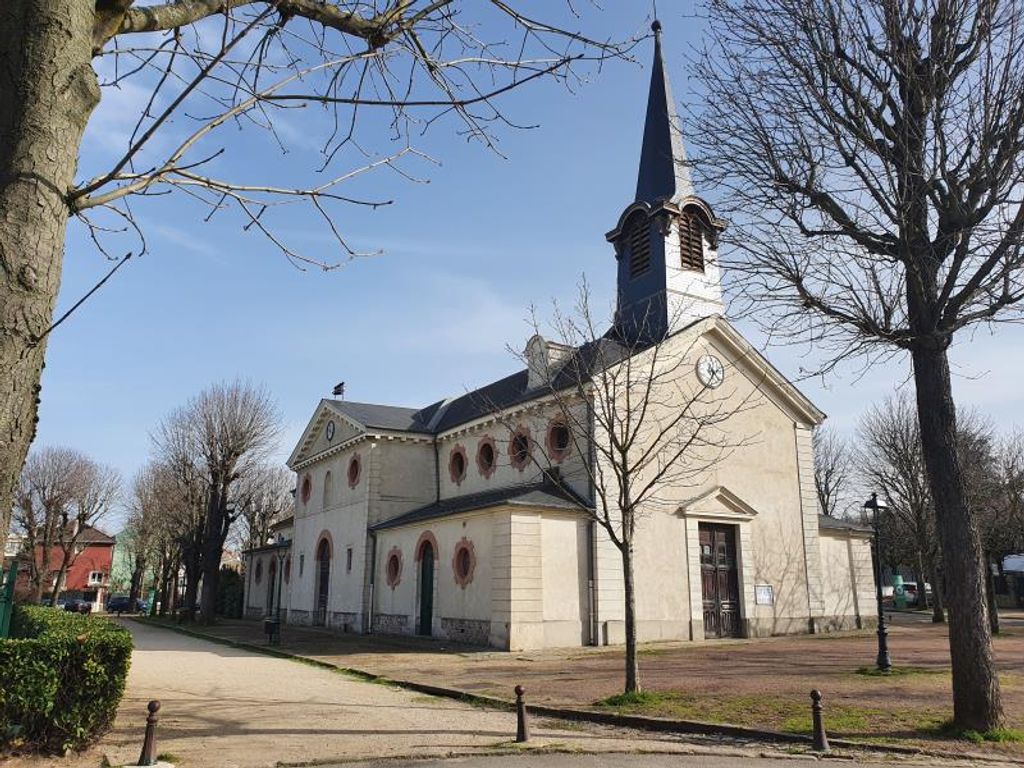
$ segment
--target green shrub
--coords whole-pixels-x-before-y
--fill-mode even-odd
[[[216,614],[228,618],[241,618],[243,605],[243,580],[241,575],[233,569],[226,567],[222,567],[219,574],[216,603]]]
[[[3,680],[0,690],[0,746],[3,750],[24,749],[59,753],[83,747],[103,733],[112,723],[124,691],[132,649],[131,635],[126,629],[104,618],[76,614],[43,607],[18,605],[14,610],[11,640],[0,640],[0,668]]]

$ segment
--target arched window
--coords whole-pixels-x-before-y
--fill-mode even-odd
[[[306,504],[311,496],[312,486],[310,475],[308,473],[304,475],[301,486],[300,495],[303,504]]]
[[[681,267],[685,269],[704,272],[703,232],[703,227],[699,218],[692,213],[685,212],[679,217],[680,257]]]
[[[651,249],[651,229],[647,219],[647,215],[642,211],[638,211],[630,216],[625,228],[625,239],[629,254],[629,273],[631,278],[636,278],[648,272],[650,267]]]
[[[328,470],[324,478],[323,489],[322,508],[327,509],[331,505],[333,498],[333,480],[331,471]]]

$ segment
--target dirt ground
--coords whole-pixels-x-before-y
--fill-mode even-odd
[[[1024,759],[1024,743],[974,745],[942,737],[940,726],[952,716],[947,630],[916,614],[895,614],[889,643],[896,674],[882,677],[872,674],[877,641],[872,631],[768,639],[646,645],[641,652],[641,680],[649,696],[638,704],[616,707],[623,711],[809,733],[811,688],[823,691],[829,735],[882,740],[908,740],[948,749],[986,750]],[[621,691],[621,648],[579,648],[512,654],[418,639],[334,634],[323,629],[284,627],[282,650],[399,680],[409,680],[511,699],[514,685],[524,684],[529,702],[589,708]],[[1013,729],[1024,729],[1024,613],[1004,616],[1004,630],[994,644],[1008,722]],[[260,622],[235,621],[203,629],[226,639],[263,644]]]

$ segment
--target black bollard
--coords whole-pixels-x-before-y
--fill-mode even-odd
[[[154,700],[149,702],[147,707],[148,711],[143,747],[138,762],[138,766],[151,766],[156,765],[156,751],[155,730],[157,722],[157,713],[161,706],[160,701]]]
[[[523,743],[529,741],[529,731],[526,716],[526,706],[523,697],[525,690],[521,685],[517,685],[514,690],[516,697],[517,725],[516,743]]]
[[[822,701],[822,694],[816,688],[810,692],[812,703],[812,712],[813,734],[812,750],[819,752],[826,753],[830,751],[828,740],[824,729],[822,713],[823,709]]]

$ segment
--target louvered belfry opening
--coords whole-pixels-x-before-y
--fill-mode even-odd
[[[703,236],[702,225],[698,218],[690,213],[683,213],[679,218],[680,251],[681,267],[685,269],[703,272],[704,268]]]
[[[635,278],[647,272],[650,267],[651,250],[650,241],[650,228],[645,215],[640,214],[631,217],[627,232],[627,239],[629,250],[629,260],[630,277]]]

